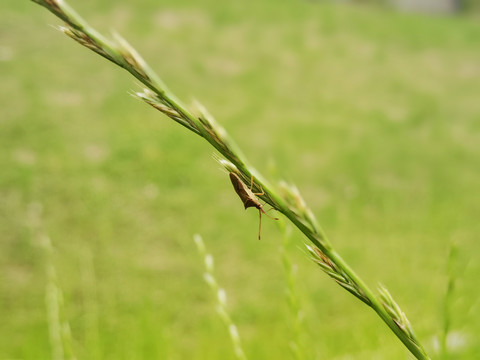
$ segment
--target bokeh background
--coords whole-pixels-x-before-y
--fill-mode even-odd
[[[294,0],[220,1],[89,0],[69,2],[95,27],[103,32],[118,31],[138,49],[174,92],[187,103],[195,97],[226,127],[257,169],[272,180],[288,179],[298,186],[339,252],[369,284],[384,283],[410,319],[433,358],[446,314],[451,322],[451,359],[479,359],[480,355],[479,262],[480,56],[480,24],[475,2],[445,2],[447,9],[416,8],[411,4],[380,6],[375,2],[344,4]],[[5,0],[0,3],[0,319],[0,359],[55,359],[49,334],[51,291],[61,290],[60,317],[70,325],[72,349],[78,359],[234,359],[226,329],[215,312],[214,298],[203,280],[203,265],[191,237],[199,232],[215,259],[217,279],[227,292],[229,308],[250,359],[292,359],[288,344],[293,337],[285,291],[287,282],[281,256],[282,233],[276,223],[265,218],[262,241],[257,240],[258,213],[252,209],[245,212],[228,179],[214,158],[208,144],[127,93],[139,89],[130,76],[47,25],[61,23],[44,9],[29,1]],[[307,359],[407,359],[408,353],[377,316],[316,268],[302,250],[302,235],[294,230],[287,254],[296,266],[296,291],[304,316],[301,338]],[[448,311],[444,309],[448,272],[457,280]],[[446,270],[451,242],[459,249],[451,271]]]

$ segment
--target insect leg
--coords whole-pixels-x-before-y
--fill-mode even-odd
[[[260,189],[263,191],[261,193],[252,193],[257,196],[257,195],[260,196],[264,195],[265,193],[262,187],[260,185]],[[251,179],[250,190],[253,192],[252,189],[253,191],[253,176],[252,174]]]
[[[260,189],[263,191],[260,193],[254,193],[254,195],[259,196],[261,196],[265,194],[265,193],[262,187],[260,185]]]
[[[262,216],[261,218],[262,210],[261,212],[259,208],[259,228],[258,239],[261,240],[261,220]]]
[[[271,208],[265,212],[263,208],[259,209],[262,212],[267,216],[275,220],[279,220],[280,219],[269,215],[268,213],[267,215],[267,212],[272,210],[274,209],[273,207]]]

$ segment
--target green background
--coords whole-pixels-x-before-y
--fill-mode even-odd
[[[70,1],[89,23],[106,34],[113,29],[130,41],[178,96],[188,103],[195,98],[203,103],[239,144],[257,169],[272,180],[286,179],[297,185],[338,251],[368,284],[384,283],[406,313],[427,350],[435,358],[435,340],[442,333],[449,243],[459,247],[453,271],[457,283],[450,306],[453,359],[477,359],[480,355],[479,251],[480,63],[480,27],[478,18],[396,14],[387,10],[296,1],[91,1]],[[0,5],[0,271],[0,359],[52,359],[46,305],[47,267],[53,265],[63,294],[62,319],[70,324],[73,350],[78,359],[234,359],[227,331],[215,312],[214,297],[202,279],[203,265],[191,237],[199,232],[215,259],[217,280],[227,291],[229,308],[250,359],[292,359],[289,347],[292,335],[285,292],[287,284],[280,252],[282,234],[274,222],[265,218],[261,241],[257,240],[258,215],[254,209],[245,212],[225,173],[221,171],[207,142],[127,94],[140,89],[130,76],[48,26],[61,22],[31,1],[5,0]],[[303,310],[302,343],[308,359],[407,359],[407,351],[374,313],[319,271],[303,252],[301,233],[294,231],[288,252],[296,268],[296,292]],[[43,245],[47,234],[55,249],[49,258]]]

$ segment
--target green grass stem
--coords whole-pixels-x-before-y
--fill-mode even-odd
[[[304,322],[304,314],[296,285],[296,266],[293,264],[289,255],[289,250],[291,243],[291,236],[292,230],[291,226],[282,219],[278,223],[282,232],[281,257],[286,279],[286,298],[288,307],[291,331],[292,333],[290,344],[290,348],[295,359],[300,360],[306,359],[306,353],[302,339],[302,333],[305,325]]]
[[[44,255],[46,283],[45,288],[45,302],[50,344],[52,360],[75,360],[76,358],[73,349],[71,332],[69,322],[65,320],[63,315],[64,307],[63,293],[58,281],[56,270],[53,257],[55,249],[50,238],[43,229],[42,216],[43,209],[41,204],[37,203],[32,203],[29,207],[27,215],[27,222],[32,240],[42,248]]]
[[[453,298],[457,276],[455,269],[458,253],[457,245],[453,242],[451,242],[447,259],[447,285],[443,304],[442,315],[443,324],[442,325],[442,331],[440,337],[440,358],[446,360],[450,358],[448,346],[448,336],[451,329],[451,310]]]
[[[217,304],[216,303],[217,312],[223,322],[227,328],[231,339],[235,355],[238,360],[246,360],[247,358],[243,350],[238,330],[236,325],[232,320],[227,308],[227,299],[225,290],[219,286],[214,273],[214,263],[213,256],[207,252],[205,245],[201,236],[197,234],[194,237],[194,241],[201,256],[204,262],[205,268],[204,279],[214,294]]]

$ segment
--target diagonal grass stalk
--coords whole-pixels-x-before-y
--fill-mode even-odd
[[[190,110],[170,91],[159,77],[127,41],[115,34],[112,39],[108,39],[89,26],[64,0],[32,0],[46,8],[67,24],[59,29],[79,43],[126,70],[145,86],[144,90],[135,95],[192,132],[202,137],[214,147],[226,160],[220,161],[229,172],[234,172],[248,185],[253,175],[255,187],[253,192],[265,192],[260,198],[286,217],[311,241],[309,250],[313,258],[321,268],[340,285],[375,311],[386,324],[417,359],[430,359],[405,321],[406,317],[385,289],[380,289],[381,297],[377,296],[334,249],[322,228],[318,224],[313,214],[307,206],[296,187],[283,183],[277,191],[249,163],[241,151],[228,134],[200,104],[196,104],[194,109]]]

